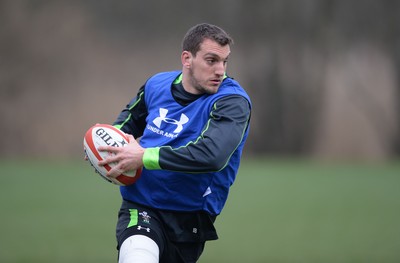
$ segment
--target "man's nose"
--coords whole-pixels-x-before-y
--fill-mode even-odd
[[[217,75],[222,76],[225,74],[225,63],[223,62],[219,62],[221,63],[217,63],[216,67],[215,72]]]

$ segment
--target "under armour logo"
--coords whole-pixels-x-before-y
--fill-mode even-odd
[[[179,121],[174,119],[170,118],[167,117],[168,110],[163,108],[160,108],[159,110],[159,114],[160,116],[154,119],[153,122],[158,128],[160,128],[162,122],[166,122],[167,123],[176,125],[178,127],[172,132],[175,133],[179,133],[183,128],[183,124],[187,123],[189,120],[189,119],[186,115],[182,113]]]
[[[150,232],[151,229],[147,227],[144,227],[139,225],[137,228],[137,230],[147,230],[145,231]]]

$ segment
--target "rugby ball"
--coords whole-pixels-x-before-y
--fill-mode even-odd
[[[99,161],[104,159],[114,153],[103,151],[98,151],[98,146],[106,146],[123,147],[128,144],[128,138],[126,134],[122,131],[111,125],[105,124],[96,124],[89,129],[85,134],[83,142],[84,150],[88,160],[95,170],[102,178],[109,182],[117,185],[126,186],[135,183],[140,176],[141,172],[141,169],[129,171],[119,175],[115,178],[113,178],[106,176],[107,172],[113,168],[117,163],[111,163],[103,166],[99,166],[98,163]]]

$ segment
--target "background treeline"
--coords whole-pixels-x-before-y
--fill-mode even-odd
[[[94,0],[81,1],[19,0],[1,0],[0,5],[0,121],[2,128],[0,140],[0,156],[7,157],[20,156],[69,157],[82,155],[82,137],[87,128],[98,122],[111,123],[148,77],[156,72],[180,69],[181,39],[189,27],[201,22],[208,22],[220,25],[234,37],[235,43],[228,67],[228,73],[243,84],[253,99],[252,127],[246,150],[248,154],[310,155],[337,159],[382,160],[400,155],[399,107],[400,103],[399,75],[400,65],[400,1],[269,0],[135,1],[122,0],[118,1]]]

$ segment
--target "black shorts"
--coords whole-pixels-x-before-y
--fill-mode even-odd
[[[205,241],[218,239],[214,224],[216,217],[211,216],[205,212],[180,212],[162,211],[139,205],[129,201],[123,200],[118,216],[118,221],[116,229],[116,235],[118,244],[117,248],[119,249],[125,239],[134,235],[143,235],[148,237],[156,242],[160,250],[160,263],[181,263],[196,262],[200,256],[204,249]]]

